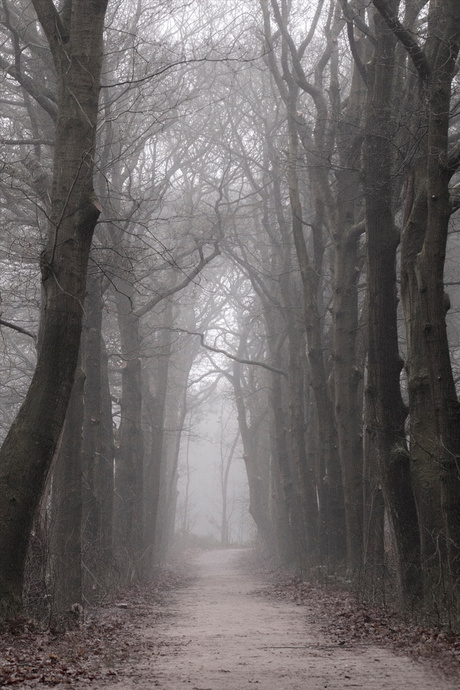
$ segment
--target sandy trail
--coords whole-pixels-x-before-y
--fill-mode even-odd
[[[143,690],[157,688],[172,690],[187,688],[194,690],[245,690],[256,686],[264,690],[340,690],[346,688],[365,688],[369,690],[458,690],[458,684],[444,679],[433,672],[405,657],[392,654],[389,650],[375,646],[341,647],[327,639],[313,623],[307,621],[307,609],[284,601],[275,601],[253,593],[261,585],[238,568],[239,551],[214,551],[205,553],[199,559],[199,576],[193,585],[177,593],[173,606],[174,615],[144,631],[146,640],[162,638],[161,655],[143,659],[136,666],[130,678],[109,685],[118,690]]]

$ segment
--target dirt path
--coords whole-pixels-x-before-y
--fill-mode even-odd
[[[176,690],[187,688],[194,690],[244,690],[257,686],[264,690],[340,690],[344,688],[365,688],[369,690],[458,690],[458,685],[446,680],[407,658],[395,655],[386,649],[373,646],[340,647],[324,637],[314,625],[307,623],[305,608],[281,601],[274,601],[253,593],[259,583],[237,568],[239,551],[213,551],[202,555],[199,560],[199,576],[194,585],[179,592],[175,598],[173,616],[143,632],[147,641],[162,638],[161,655],[144,659],[132,669],[132,677],[104,686],[120,690],[145,690],[149,689]]]

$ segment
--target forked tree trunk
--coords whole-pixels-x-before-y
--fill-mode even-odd
[[[328,499],[318,505],[317,497],[322,491],[316,482],[315,469],[309,462],[306,449],[306,382],[307,360],[305,331],[307,326],[308,358],[310,364],[315,358],[316,350],[313,344],[314,336],[318,336],[318,320],[314,326],[305,322],[305,315],[309,311],[305,304],[307,299],[313,299],[305,284],[305,270],[302,276],[303,290],[292,274],[295,260],[292,254],[295,243],[298,263],[303,263],[303,268],[309,264],[303,237],[302,222],[302,211],[300,202],[297,173],[297,141],[295,133],[291,131],[289,167],[289,185],[292,215],[292,235],[284,217],[281,191],[278,178],[274,178],[274,202],[281,237],[282,253],[282,271],[279,283],[284,311],[284,321],[287,334],[288,368],[289,433],[285,421],[278,417],[282,411],[282,399],[274,400],[273,414],[277,424],[282,423],[282,434],[275,438],[284,444],[278,448],[277,458],[288,505],[288,517],[292,530],[293,543],[299,570],[305,572],[319,563],[319,527],[320,513],[327,503],[326,514],[330,518]],[[320,447],[321,463],[324,469],[327,452],[327,440]],[[312,376],[311,384],[316,395],[314,384],[318,382],[321,375],[315,367],[318,378]],[[281,389],[281,381],[274,382],[274,386]],[[299,228],[303,239],[298,238]],[[315,394],[317,406],[319,400]],[[333,511],[341,506],[334,506]]]
[[[444,291],[444,268],[449,221],[452,208],[449,193],[449,179],[459,166],[458,156],[449,161],[448,137],[451,111],[452,83],[458,68],[457,63],[460,41],[460,5],[457,0],[430,0],[426,21],[427,36],[424,47],[398,20],[399,1],[395,0],[374,0],[374,4],[389,29],[407,52],[416,80],[412,95],[413,113],[410,124],[412,137],[411,165],[406,181],[406,203],[401,256],[401,292],[405,318],[407,341],[407,367],[409,402],[411,471],[419,521],[424,602],[436,616],[450,624],[452,611],[457,611],[460,604],[459,578],[460,572],[460,478],[457,459],[460,455],[460,407],[455,388],[450,359],[445,316],[448,306]],[[416,20],[423,4],[407,3]]]
[[[288,29],[289,7],[274,0],[270,4],[260,1],[264,22],[264,33],[266,44],[266,60],[286,109],[288,134],[286,172],[291,214],[291,232],[297,256],[304,291],[304,331],[306,330],[310,379],[318,411],[319,452],[324,469],[325,481],[319,486],[312,486],[312,468],[308,466],[305,450],[305,438],[301,438],[300,428],[304,429],[305,419],[298,405],[304,406],[300,369],[296,372],[292,355],[306,349],[293,329],[291,336],[291,389],[292,437],[294,454],[299,453],[298,462],[306,508],[305,525],[309,530],[309,565],[318,565],[318,518],[313,515],[317,507],[317,498],[327,524],[324,532],[328,541],[329,563],[332,569],[344,561],[346,548],[343,490],[333,403],[329,394],[324,354],[322,315],[319,308],[325,243],[323,235],[326,223],[326,209],[325,200],[329,186],[328,168],[324,164],[333,154],[327,134],[328,110],[321,82],[321,75],[330,56],[328,49],[318,63],[315,72],[315,85],[309,84],[300,62],[308,42],[304,42],[302,48],[297,48]],[[299,174],[299,141],[302,140],[308,168],[312,210],[311,233],[312,257],[306,244]],[[299,106],[299,93],[300,87],[312,97],[316,112],[313,135],[309,131]],[[282,39],[281,57],[278,62],[273,43],[274,36],[270,24],[270,6]]]

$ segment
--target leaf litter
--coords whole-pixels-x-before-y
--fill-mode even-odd
[[[300,606],[308,607],[307,619],[317,624],[333,645],[348,646],[361,646],[380,645],[424,663],[443,672],[447,677],[460,679],[460,635],[447,630],[422,625],[409,619],[404,620],[388,607],[361,603],[353,592],[335,585],[310,583],[286,571],[264,569],[264,576],[267,582],[266,587],[256,593],[292,602]]]
[[[61,633],[41,629],[30,619],[17,619],[0,630],[0,687],[38,688],[53,687],[92,687],[96,681],[101,687],[109,683],[123,683],[123,679],[132,676],[137,660],[147,657],[162,657],[177,653],[177,642],[170,642],[159,634],[143,634],[147,625],[152,630],[152,622],[164,622],[171,614],[167,595],[191,583],[190,571],[174,569],[159,570],[148,585],[136,586],[118,592],[116,598],[95,609],[90,610],[75,628]],[[307,583],[288,572],[264,569],[264,587],[252,593],[290,602],[305,607],[307,620],[319,626],[325,638],[325,644],[332,647],[357,648],[379,645],[421,661],[442,671],[451,678],[460,678],[460,636],[435,628],[425,627],[410,621],[403,621],[387,608],[361,604],[352,592],[336,586]],[[228,667],[222,666],[218,669],[221,674],[230,673]]]
[[[159,569],[149,583],[117,592],[116,597],[95,609],[90,609],[74,627],[61,632],[41,628],[31,619],[19,618],[4,624],[0,631],[0,688],[13,687],[30,688],[90,686],[96,681],[121,679],[127,662],[147,652],[151,655],[160,655],[164,643],[159,639],[145,640],[141,633],[147,621],[163,620],[168,614],[166,606],[167,594],[186,585],[190,578],[180,568],[168,569]]]

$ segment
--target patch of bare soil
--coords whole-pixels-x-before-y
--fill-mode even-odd
[[[202,554],[198,560],[199,575],[191,586],[178,592],[174,599],[173,616],[142,631],[141,638],[145,641],[162,639],[163,646],[157,655],[145,655],[136,663],[125,668],[122,680],[92,686],[99,689],[108,687],[120,690],[145,690],[155,688],[174,690],[185,687],[195,690],[242,690],[258,686],[264,690],[307,690],[357,688],[372,690],[434,690],[452,690],[459,687],[456,681],[373,642],[356,644],[333,636],[326,630],[319,615],[322,605],[310,609],[283,598],[260,596],[253,591],[259,583],[239,566],[241,553],[237,551],[215,551]]]
[[[134,594],[132,600],[119,601],[128,608],[111,607],[107,612],[107,618],[84,624],[97,626],[98,635],[85,638],[85,671],[78,676],[29,680],[16,683],[18,687],[84,687],[89,684],[94,690],[151,690],[157,688],[164,690],[242,690],[258,687],[264,690],[307,690],[355,688],[370,690],[453,690],[459,688],[459,679],[445,677],[438,671],[374,642],[372,635],[362,634],[355,638],[346,627],[330,621],[351,620],[334,612],[319,592],[303,589],[303,583],[273,582],[269,584],[240,567],[241,551],[206,551],[197,560],[198,576],[186,587],[171,591],[168,596],[169,603],[157,602],[158,593],[145,591]],[[40,657],[40,663],[61,664],[58,651],[49,652],[46,640],[42,646],[50,658],[51,652],[59,657],[58,661]],[[76,638],[76,652],[80,643]]]

